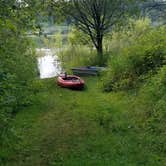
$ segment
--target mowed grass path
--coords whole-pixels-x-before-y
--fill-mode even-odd
[[[135,98],[121,93],[102,93],[98,87],[99,79],[91,76],[90,78],[85,78],[87,88],[83,91],[74,91],[58,87],[55,83],[55,79],[43,80],[44,88],[36,95],[35,104],[32,106],[19,112],[16,117],[13,123],[14,127],[13,129],[19,137],[16,144],[13,143],[11,152],[9,154],[9,160],[5,165],[12,166],[90,166],[133,166],[148,165],[150,164],[155,166],[158,164],[154,160],[150,148],[146,148],[138,135],[142,135],[136,129],[132,127],[133,119],[131,118],[128,110],[132,111],[132,102]]]

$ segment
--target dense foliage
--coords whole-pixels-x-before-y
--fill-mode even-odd
[[[58,17],[53,13],[56,9],[63,11],[61,4],[70,2],[65,0],[55,1],[49,0],[41,2],[37,0],[21,1],[10,0],[6,1],[2,0],[0,3],[0,165],[58,165],[56,164],[78,165],[84,161],[86,165],[111,165],[155,165],[164,165],[166,148],[165,144],[166,140],[165,132],[166,116],[166,26],[153,27],[148,19],[134,21],[132,20],[123,28],[120,23],[115,30],[107,28],[100,35],[100,24],[104,26],[105,16],[109,14],[109,10],[103,15],[100,7],[103,1],[92,1],[97,2],[97,13],[101,13],[99,21],[104,20],[99,23],[89,17],[83,16],[84,23],[89,23],[94,27],[90,29],[96,39],[102,34],[101,50],[104,51],[102,60],[97,56],[97,52],[90,41],[93,38],[75,29],[68,35],[68,46],[63,48],[64,38],[59,32],[52,41],[45,36],[43,39],[43,43],[48,46],[59,48],[58,53],[63,66],[67,71],[73,67],[79,66],[98,65],[107,65],[107,69],[101,77],[85,78],[87,87],[84,92],[65,90],[56,86],[54,79],[36,81],[36,58],[33,46],[26,36],[27,31],[33,28],[35,21],[33,16],[37,16],[37,28],[41,29],[40,25],[41,17],[48,15],[52,20],[52,24]],[[103,91],[111,92],[113,93],[104,93],[99,89],[98,84],[102,84]],[[84,8],[90,11],[96,11],[96,3],[93,8]],[[43,92],[39,87],[40,83],[44,85]],[[111,34],[105,36],[106,30],[111,31]],[[119,20],[118,15],[113,16],[114,11],[111,16]],[[112,22],[113,20],[108,16],[106,20]],[[88,14],[87,10],[83,10],[84,14]],[[76,1],[93,3],[89,1]],[[35,105],[31,105],[33,102],[35,98]],[[35,12],[39,10],[44,13]],[[80,25],[80,19],[77,23]],[[97,29],[98,33],[94,33]]]
[[[32,81],[33,83],[36,76],[36,63],[35,54],[31,42],[27,40],[24,33],[31,25],[32,18],[31,17],[31,13],[28,7],[26,9],[18,3],[18,4],[14,1],[10,1],[10,4],[5,1],[0,1],[1,5],[2,13],[0,11],[0,123],[0,147],[9,145],[5,142],[7,141],[6,135],[9,129],[12,130],[12,128],[10,125],[10,121],[15,114],[19,111],[21,107],[25,107],[31,103],[33,92],[33,86]],[[3,153],[1,150],[0,155],[0,162],[3,158]],[[10,135],[13,134],[9,131]]]
[[[126,29],[121,32],[117,32],[113,34],[112,41],[111,40],[112,47],[110,50],[112,53],[111,59],[109,64],[109,68],[104,81],[104,88],[106,91],[117,90],[130,89],[139,85],[140,82],[145,81],[149,77],[157,72],[157,70],[165,64],[166,54],[166,29],[164,26],[155,28],[148,25],[146,21],[139,21],[135,24],[130,26]]]
[[[164,157],[166,149],[165,144],[166,139],[164,126],[166,125],[165,117],[166,119],[166,110],[165,112],[166,104],[166,85],[166,26],[154,27],[151,26],[149,20],[139,20],[126,27],[128,28],[118,32],[114,32],[110,41],[109,50],[112,52],[110,61],[108,65],[108,71],[104,75],[102,82],[104,91],[119,91],[132,94],[133,101],[131,101],[131,107],[127,112],[127,114],[131,120],[130,123],[130,127],[137,132],[138,142],[144,143],[145,148],[149,149],[153,156],[152,162],[156,163],[164,163]]]
[[[138,98],[136,102],[137,102],[138,108],[136,108],[136,114],[139,115],[137,120],[140,124],[142,123],[144,129],[149,130],[150,132],[155,134],[159,136],[160,138],[161,147],[159,149],[163,152],[165,152],[166,148],[164,144],[165,140],[166,142],[166,138],[164,135],[164,130],[166,114],[166,109],[165,111],[166,105],[166,100],[165,102],[166,96],[166,70],[166,65],[165,65],[157,72],[158,73],[151,78],[147,82],[140,90],[138,94]]]

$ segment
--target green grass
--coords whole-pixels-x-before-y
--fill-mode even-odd
[[[164,156],[161,156],[157,151],[153,149],[153,145],[149,144],[149,139],[153,139],[153,135],[146,133],[135,126],[135,122],[138,117],[133,117],[131,113],[134,109],[133,108],[135,96],[132,94],[127,94],[122,92],[116,93],[102,93],[98,87],[99,79],[95,77],[85,78],[86,82],[86,87],[84,91],[74,91],[58,87],[55,83],[54,79],[43,80],[44,88],[41,92],[36,95],[35,102],[33,106],[24,109],[19,112],[12,123],[14,132],[18,136],[16,140],[10,139],[11,147],[5,150],[8,155],[8,161],[3,165],[8,166],[155,166],[164,165],[166,162]]]

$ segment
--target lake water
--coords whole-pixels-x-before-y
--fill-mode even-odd
[[[51,78],[59,75],[62,71],[61,64],[59,60],[57,55],[55,55],[53,51],[51,49],[39,48],[41,49],[36,49],[37,53],[42,55],[38,57],[38,66],[40,74],[40,78],[42,79],[47,78]]]

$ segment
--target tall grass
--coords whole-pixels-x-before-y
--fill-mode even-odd
[[[162,161],[166,151],[166,144],[165,146],[166,138],[165,132],[166,120],[166,85],[166,66],[163,66],[158,72],[157,74],[150,79],[149,79],[145,85],[141,87],[134,103],[134,107],[132,111],[130,111],[131,119],[134,119],[135,123],[135,127],[140,134],[140,141],[145,143],[146,145],[150,147],[151,151],[152,152],[157,156],[158,156],[156,160],[154,155],[154,160]]]
[[[152,27],[143,20],[138,20],[131,29],[127,29],[119,32],[115,32],[110,42],[110,43],[114,44],[110,48],[113,56],[111,58],[108,66],[108,70],[105,74],[102,81],[104,91],[121,91],[126,94],[130,93],[132,97],[131,103],[132,107],[126,112],[130,120],[130,127],[137,133],[137,137],[138,145],[143,143],[145,148],[149,153],[153,153],[152,159],[153,163],[159,163],[164,160],[166,149],[165,143],[166,141],[165,129],[166,123],[165,119],[166,119],[166,26],[156,27]],[[137,33],[139,29],[141,33]]]
[[[101,57],[100,58],[97,54],[96,48],[93,45],[92,41],[91,41],[90,37],[74,27],[73,28],[67,35],[67,40],[66,44],[62,44],[61,46],[62,46],[58,54],[59,57],[65,70],[69,71],[72,67],[87,66],[104,66],[107,64],[108,54],[106,53]],[[61,42],[62,38],[59,38],[55,41],[57,42]]]
[[[150,26],[145,28],[146,30],[142,31],[141,37],[137,37],[138,33],[136,33],[138,28],[139,22],[138,26],[137,23],[130,31],[126,30],[121,31],[117,33],[123,38],[112,38],[112,41],[109,43],[117,43],[116,48],[119,48],[118,51],[115,48],[115,44],[112,48],[112,57],[110,60],[108,70],[104,78],[103,84],[105,91],[117,90],[130,89],[139,85],[142,81],[146,81],[146,80],[153,75],[165,64],[166,60],[166,26],[154,28]],[[118,40],[120,44],[122,39],[126,39],[125,40],[123,47],[118,45]],[[141,22],[144,24],[144,21]]]
[[[60,51],[59,51],[58,55],[62,63],[63,68],[68,71],[73,67],[87,66],[96,65],[98,63],[97,60],[97,55],[95,50],[93,49],[88,48],[87,46],[81,45],[76,45],[74,46],[70,45],[65,47]]]

